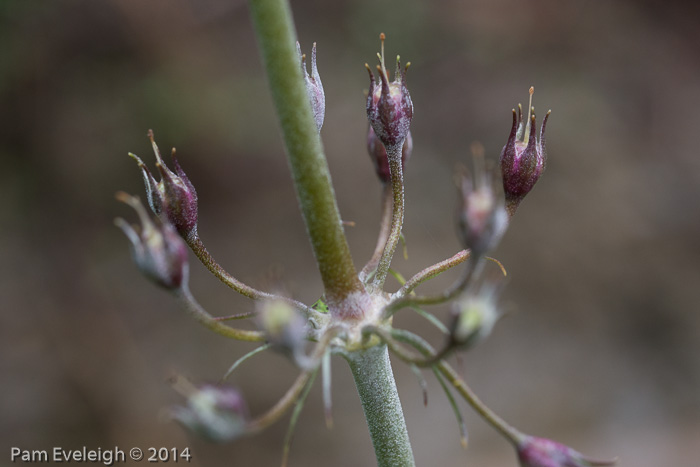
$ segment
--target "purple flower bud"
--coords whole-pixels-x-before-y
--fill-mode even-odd
[[[183,241],[171,225],[163,222],[159,219],[152,220],[138,198],[121,192],[117,194],[117,199],[129,205],[136,211],[141,222],[141,228],[137,231],[123,219],[119,218],[115,220],[115,224],[125,233],[131,243],[133,258],[139,268],[147,277],[166,289],[173,290],[179,289],[186,284],[188,277],[188,265],[187,248]]]
[[[365,64],[370,76],[370,86],[367,98],[367,113],[369,122],[380,141],[388,148],[403,145],[409,131],[413,113],[413,104],[406,83],[406,72],[411,63],[406,65],[405,69],[401,69],[400,59],[397,55],[397,63],[394,81],[390,83],[384,60],[384,46],[385,34],[380,35],[382,52],[378,55],[381,64],[377,66],[378,76],[376,80],[369,65]]]
[[[487,172],[483,166],[483,153],[480,157],[475,157],[475,171],[473,183],[467,175],[462,175],[461,179],[458,212],[458,230],[463,245],[478,257],[495,248],[503,235],[508,225],[508,217],[504,204],[503,195],[498,183],[494,182],[495,174]]]
[[[513,109],[513,123],[508,140],[501,153],[501,168],[508,212],[512,216],[522,200],[532,189],[544,170],[546,165],[545,130],[547,121],[551,111],[547,112],[540,131],[539,142],[535,136],[536,128],[536,120],[532,103],[532,96],[535,88],[531,86],[527,122],[523,123],[523,115],[521,105],[518,106],[518,114]]]
[[[390,170],[387,152],[385,147],[379,139],[371,126],[368,126],[367,149],[375,167],[375,170],[381,182],[386,183],[390,183]],[[405,169],[405,165],[412,152],[413,146],[412,136],[409,129],[402,148],[402,168]]]
[[[612,466],[616,464],[616,460],[608,461],[594,460],[583,456],[583,455],[567,446],[548,439],[531,437],[526,437],[519,444],[517,448],[518,456],[521,467],[581,467]]]
[[[147,167],[139,157],[132,153],[128,155],[136,160],[142,172],[146,188],[148,203],[155,214],[159,215],[163,214],[169,222],[173,225],[183,238],[196,234],[198,212],[197,195],[194,187],[182,169],[176,157],[175,148],[173,148],[171,155],[175,172],[171,171],[164,162],[154,139],[153,133],[150,129],[148,133],[156,158],[156,167],[161,175],[161,181],[157,182]]]
[[[311,75],[309,75],[306,65],[306,55],[302,54],[299,42],[297,40],[297,49],[303,73],[307,91],[318,130],[320,133],[325,117],[325,95],[320,76],[317,69],[316,58],[316,43],[314,42],[312,47],[311,66]]]
[[[183,407],[176,407],[171,410],[171,417],[187,428],[206,439],[216,442],[227,442],[239,438],[248,432],[247,426],[249,419],[248,409],[240,392],[233,388],[220,386],[206,385],[197,388],[185,383],[179,384],[188,387],[182,391],[187,392],[187,405]]]

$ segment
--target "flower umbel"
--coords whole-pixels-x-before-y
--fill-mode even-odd
[[[584,456],[580,453],[567,446],[549,439],[528,436],[523,439],[517,447],[518,456],[521,467],[595,467],[612,466],[616,464],[616,460],[604,461],[591,459]]]
[[[377,67],[377,79],[374,75],[368,64],[365,64],[370,76],[370,85],[366,108],[369,121],[378,138],[388,148],[403,145],[404,140],[407,136],[413,114],[413,104],[406,83],[406,72],[411,63],[408,63],[404,69],[401,68],[400,57],[397,56],[397,62],[394,80],[390,83],[384,60],[384,46],[385,34],[380,35],[382,52],[378,55],[380,63]]]
[[[122,218],[116,218],[115,223],[127,236],[131,243],[133,257],[138,267],[147,277],[166,289],[175,290],[185,286],[188,278],[188,268],[187,247],[172,226],[166,222],[162,222],[160,218],[152,220],[138,198],[119,191],[116,196],[118,200],[130,206],[136,211],[142,225],[138,232]]]
[[[197,195],[194,187],[182,169],[177,159],[175,149],[173,147],[171,155],[175,172],[171,171],[162,159],[159,149],[154,140],[153,130],[149,130],[148,134],[156,157],[156,167],[161,175],[161,180],[157,182],[147,167],[139,157],[129,152],[129,156],[136,160],[142,172],[147,193],[148,204],[156,215],[164,214],[167,220],[173,225],[183,238],[196,234],[198,212]]]
[[[545,168],[546,162],[545,129],[551,110],[546,113],[540,132],[539,141],[536,137],[536,119],[532,102],[532,96],[534,92],[534,86],[529,89],[530,97],[528,108],[527,122],[523,122],[522,106],[518,105],[518,113],[513,108],[513,122],[509,138],[501,153],[501,168],[508,212],[511,217],[522,200],[532,190]]]
[[[325,116],[325,95],[323,87],[317,67],[316,60],[316,43],[314,42],[312,47],[311,64],[311,74],[308,73],[306,62],[306,55],[302,53],[300,43],[297,41],[296,45],[302,69],[306,87],[314,117],[318,130],[322,128]]]

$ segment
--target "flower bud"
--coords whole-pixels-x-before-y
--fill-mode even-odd
[[[377,175],[382,183],[389,183],[391,179],[388,157],[385,147],[379,139],[371,126],[368,126],[367,149],[373,162]],[[412,135],[409,129],[402,147],[402,168],[405,168],[405,164],[410,157],[413,147]]]
[[[463,245],[478,257],[495,248],[506,230],[508,223],[508,216],[506,212],[502,192],[498,184],[493,182],[494,173],[488,173],[483,166],[483,155],[475,158],[475,171],[473,183],[467,175],[462,175],[460,183],[460,193],[458,209],[458,231]]]
[[[117,194],[117,199],[129,205],[136,211],[141,223],[141,228],[137,231],[123,219],[119,218],[115,220],[115,224],[125,233],[131,243],[133,257],[138,267],[147,277],[166,289],[175,290],[185,285],[188,277],[188,266],[187,247],[171,225],[163,222],[159,219],[152,220],[138,198],[121,192]]]
[[[235,388],[210,385],[204,385],[198,388],[188,386],[185,390],[187,393],[187,405],[183,407],[176,407],[171,410],[171,417],[187,428],[206,439],[216,442],[227,442],[239,438],[248,432],[247,425],[249,418],[247,407],[241,394]]]
[[[175,148],[173,148],[171,155],[175,172],[171,171],[164,162],[154,139],[153,133],[150,129],[148,133],[156,158],[156,167],[161,175],[161,181],[157,182],[147,167],[139,157],[129,152],[129,156],[136,160],[143,176],[147,194],[148,204],[156,215],[163,214],[183,238],[196,234],[198,212],[197,195],[194,187],[182,169],[176,157]]]
[[[454,344],[462,348],[471,348],[489,336],[501,315],[496,305],[496,295],[497,287],[493,285],[484,285],[478,292],[465,294],[462,298],[455,302],[453,310],[454,318],[451,331],[451,338]]]
[[[508,140],[501,153],[501,168],[508,212],[511,217],[522,200],[532,189],[544,170],[546,164],[545,129],[551,110],[547,112],[540,131],[539,142],[535,136],[536,128],[536,120],[532,103],[532,96],[535,88],[531,86],[527,120],[523,123],[522,109],[519,104],[517,115],[513,109],[513,123]]]
[[[378,55],[381,64],[377,66],[378,78],[375,78],[369,65],[365,64],[370,76],[370,86],[367,98],[367,113],[369,122],[377,136],[387,149],[391,149],[404,144],[404,140],[408,134],[413,113],[413,104],[406,83],[406,72],[411,63],[407,64],[405,69],[401,69],[400,59],[397,55],[397,63],[394,81],[390,83],[384,60],[384,44],[385,34],[380,35],[382,52]]]
[[[314,42],[312,47],[311,66],[311,75],[309,75],[306,65],[306,55],[302,54],[299,42],[297,40],[297,49],[303,73],[307,91],[314,117],[319,132],[321,131],[325,116],[325,95],[320,76],[317,69],[316,58],[316,43]]]
[[[531,437],[527,437],[519,443],[517,448],[518,456],[521,467],[581,467],[612,466],[616,464],[616,460],[608,461],[594,460],[586,457],[567,446],[548,439]]]
[[[306,333],[306,321],[298,311],[286,302],[279,300],[265,300],[257,302],[256,317],[257,324],[265,333],[267,340],[279,350],[290,351],[293,355],[298,356],[303,349],[305,343]]]

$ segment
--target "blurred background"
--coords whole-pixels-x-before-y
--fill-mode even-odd
[[[489,157],[497,158],[511,128],[511,111],[535,85],[534,104],[540,116],[552,108],[547,134],[548,170],[521,207],[496,254],[510,275],[501,303],[510,312],[487,342],[462,357],[457,366],[488,405],[524,432],[556,439],[596,458],[619,457],[626,467],[696,466],[700,433],[700,207],[700,161],[697,142],[700,101],[700,6],[683,1],[498,0],[494,1],[292,1],[301,46],[308,53],[314,40],[328,105],[322,134],[343,219],[357,223],[346,231],[359,268],[372,252],[377,234],[380,189],[364,146],[366,127],[363,91],[368,85],[364,62],[374,63],[381,31],[387,34],[386,52],[412,62],[408,80],[416,111],[412,127],[415,149],[406,171],[408,261],[397,255],[393,266],[407,276],[455,253],[453,169],[469,160],[469,144],[480,140]],[[9,463],[9,448],[191,447],[194,465],[279,465],[287,418],[261,434],[229,445],[211,445],[162,419],[164,410],[183,401],[166,380],[177,373],[197,382],[218,380],[235,359],[254,347],[214,335],[187,318],[173,298],[144,279],[131,261],[127,241],[111,222],[119,215],[135,222],[135,214],[113,199],[117,189],[144,196],[141,175],[126,151],[133,151],[154,167],[146,130],[152,128],[162,149],[177,146],[180,161],[199,193],[201,237],[219,262],[240,279],[266,289],[283,286],[290,295],[310,303],[319,297],[321,286],[295,198],[245,1],[239,0],[56,0],[49,2],[0,0],[0,458]],[[418,465],[500,467],[517,465],[512,448],[462,404],[470,434],[470,447],[464,452],[449,404],[429,371],[430,404],[424,408],[419,383],[405,364],[393,362]],[[356,392],[345,361],[333,359],[334,429],[325,429],[319,387],[313,389],[292,444],[290,465],[373,466],[374,456]],[[277,402],[297,373],[287,359],[270,352],[246,363],[230,378],[244,393],[254,414]],[[249,312],[253,306],[222,285],[193,260],[191,289],[213,315]],[[425,333],[425,322],[405,311],[396,324]],[[456,276],[447,274],[422,289],[438,292]],[[448,307],[434,309],[445,318]]]

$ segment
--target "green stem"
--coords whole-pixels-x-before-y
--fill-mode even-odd
[[[386,242],[383,253],[381,257],[373,283],[373,288],[377,290],[382,289],[390,267],[392,259],[400,238],[404,216],[404,184],[401,157],[402,157],[403,139],[400,143],[386,148],[389,162],[393,199],[393,208],[392,215],[391,230]]]
[[[352,371],[365,414],[379,467],[411,466],[415,465],[410,442],[389,358],[387,346],[383,344],[358,352],[352,353],[346,356]]]
[[[396,299],[401,298],[409,294],[417,287],[424,282],[435,277],[440,274],[457,265],[460,264],[470,257],[470,250],[462,250],[450,258],[449,258],[433,265],[417,273],[404,284],[393,296]]]
[[[484,404],[474,392],[451,366],[443,360],[433,365],[445,377],[472,408],[489,424],[506,439],[516,446],[523,440],[524,436],[520,431],[513,427]],[[424,339],[407,331],[394,329],[391,333],[395,339],[413,346],[422,354],[427,357],[435,355],[434,349]],[[392,350],[398,349],[398,346],[392,346]],[[381,337],[386,341],[386,336]]]
[[[481,270],[483,266],[483,257],[477,257],[468,263],[462,273],[461,277],[448,288],[441,293],[436,295],[426,296],[406,296],[397,299],[393,299],[385,308],[384,313],[387,318],[401,308],[411,306],[432,305],[444,303],[453,299],[462,293]]]
[[[333,305],[339,303],[351,293],[365,291],[358,278],[343,230],[327,164],[318,131],[312,112],[296,49],[296,35],[288,0],[248,0],[273,98],[282,129],[289,161],[299,202],[330,307],[333,313]]]
[[[207,249],[198,235],[194,234],[186,238],[187,243],[198,258],[209,271],[223,283],[240,294],[254,300],[278,300],[286,302],[303,313],[308,317],[318,317],[318,313],[310,307],[298,301],[285,297],[258,290],[240,281],[227,272],[212,256]]]
[[[392,219],[392,210],[393,206],[392,187],[388,184],[384,184],[382,188],[382,210],[379,233],[376,246],[372,256],[360,273],[360,280],[364,282],[373,274],[377,267],[382,256],[390,231]]]
[[[196,320],[211,330],[223,336],[245,341],[264,341],[265,337],[262,332],[237,329],[226,325],[217,320],[206,311],[201,306],[194,298],[188,288],[184,287],[175,291],[175,294],[180,300],[187,312]]]

